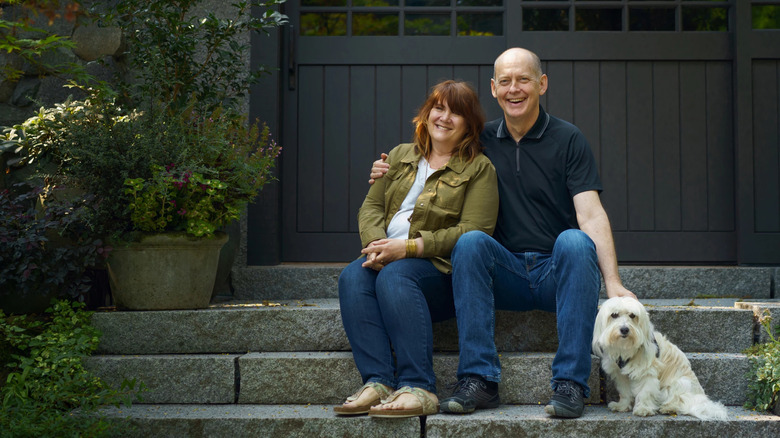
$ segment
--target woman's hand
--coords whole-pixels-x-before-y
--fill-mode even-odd
[[[404,239],[381,239],[372,242],[360,252],[366,255],[367,259],[361,266],[369,268],[379,271],[386,265],[396,260],[405,258],[406,254],[406,244]]]

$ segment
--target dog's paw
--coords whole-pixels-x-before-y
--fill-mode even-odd
[[[617,402],[609,402],[608,407],[611,411],[616,412],[628,412],[631,408],[631,407],[629,403]]]
[[[659,408],[659,413],[666,415],[673,415],[677,414],[677,410],[673,406],[669,405],[664,405]]]
[[[648,416],[652,416],[656,414],[656,411],[650,407],[646,406],[635,406],[632,413],[636,416],[644,417]]]

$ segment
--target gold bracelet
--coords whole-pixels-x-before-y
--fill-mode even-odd
[[[406,242],[406,257],[408,258],[412,258],[417,256],[417,247],[416,240],[412,239],[407,239]]]

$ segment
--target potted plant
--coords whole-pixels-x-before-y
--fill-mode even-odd
[[[38,115],[19,138],[26,147],[26,160],[37,162],[42,177],[51,184],[78,189],[94,196],[93,212],[85,221],[96,236],[104,236],[114,247],[107,263],[115,303],[119,308],[138,309],[200,308],[209,305],[219,251],[227,239],[219,230],[238,217],[271,176],[280,148],[270,137],[268,128],[256,121],[246,121],[241,100],[262,71],[250,72],[245,63],[248,46],[238,41],[250,31],[263,31],[285,23],[285,17],[271,8],[285,0],[234,3],[231,18],[217,18],[213,13],[197,14],[200,0],[154,1],[124,0],[111,10],[91,11],[105,25],[117,26],[123,30],[127,52],[118,64],[124,66],[113,85],[83,87],[90,97],[81,101],[68,101]],[[253,17],[249,12],[252,7],[263,7],[264,14]]]

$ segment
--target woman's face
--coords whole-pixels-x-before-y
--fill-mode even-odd
[[[432,108],[428,118],[427,126],[432,142],[436,143],[445,144],[454,147],[463,139],[466,133],[466,120],[460,115],[456,114],[451,111],[446,101],[439,102]]]

